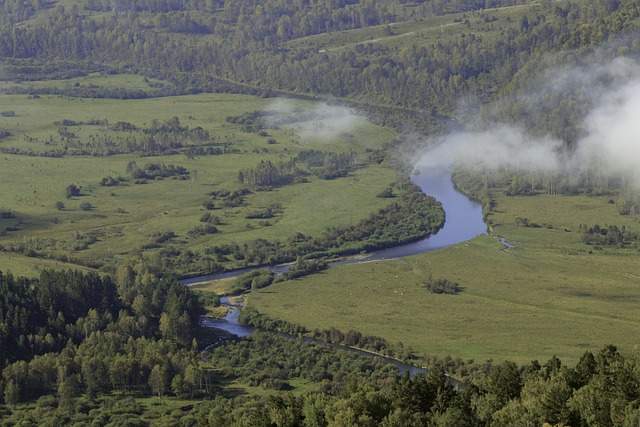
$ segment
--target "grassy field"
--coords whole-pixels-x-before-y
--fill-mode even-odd
[[[420,47],[428,47],[439,42],[445,42],[449,39],[462,37],[460,35],[488,38],[495,38],[500,37],[500,33],[494,29],[498,28],[507,29],[512,28],[517,29],[521,18],[528,11],[539,6],[535,4],[513,6],[489,9],[466,13],[454,13],[422,19],[408,19],[404,21],[388,25],[381,25],[346,31],[311,36],[293,40],[288,43],[287,47],[295,49],[305,49],[312,48],[322,51],[330,52],[361,45],[373,44],[391,48],[395,50],[403,48]]]
[[[507,250],[494,236],[484,236],[444,249],[400,260],[331,267],[326,272],[305,278],[277,284],[251,294],[249,304],[261,312],[312,328],[356,329],[366,334],[381,336],[393,342],[401,341],[420,354],[443,356],[449,354],[478,361],[508,359],[523,363],[536,359],[544,361],[555,354],[566,363],[575,363],[585,350],[597,351],[603,345],[612,343],[630,352],[637,344],[640,325],[637,310],[640,299],[640,257],[635,249],[606,249],[599,251],[582,243],[577,229],[580,224],[624,224],[633,231],[640,229],[634,218],[620,216],[606,197],[561,196],[509,197],[497,195],[498,205],[491,215],[494,232],[504,237],[516,247]],[[456,295],[429,294],[423,286],[430,276],[458,282],[464,291]],[[533,222],[550,224],[553,228],[525,228],[514,225],[517,216],[527,217]]]
[[[40,254],[90,263],[97,260],[106,265],[113,265],[121,258],[152,244],[160,233],[175,232],[166,245],[200,252],[211,245],[236,242],[241,244],[258,238],[283,239],[296,232],[319,234],[328,226],[353,223],[390,202],[374,196],[398,178],[395,172],[368,162],[366,150],[379,148],[394,137],[394,131],[371,124],[363,117],[315,103],[300,101],[279,101],[247,96],[221,95],[198,95],[132,100],[73,98],[46,96],[36,99],[23,95],[0,95],[1,111],[13,111],[16,116],[0,117],[0,128],[10,131],[12,135],[1,140],[0,179],[3,183],[0,210],[11,212],[16,217],[0,219],[0,246],[16,248],[23,254],[30,249]],[[307,183],[276,187],[269,191],[252,191],[241,206],[224,208],[218,200],[211,214],[219,217],[218,232],[213,236],[193,233],[206,209],[204,203],[212,200],[210,192],[241,189],[237,173],[267,159],[276,162],[289,159],[302,149],[312,149],[330,152],[357,151],[359,159],[357,168],[345,178],[328,181],[309,175]],[[136,153],[105,156],[70,155],[70,145],[78,146],[94,139],[144,138],[144,132],[153,122],[162,123],[177,116],[182,127],[207,129],[213,141],[226,143],[237,152],[231,154],[196,156],[177,155],[145,156]],[[148,163],[176,164],[188,170],[188,179],[166,179],[137,184],[126,174],[127,165],[133,160],[141,167]],[[276,118],[286,118],[287,124],[264,128],[261,136],[225,119],[229,116],[238,116],[255,111],[271,111]],[[247,219],[247,215],[273,205],[281,206],[279,212],[267,222]],[[11,266],[7,258],[0,257],[0,270],[14,266],[16,271],[29,271],[23,266],[40,263],[35,258],[23,259],[19,268],[14,254]],[[109,76],[110,84],[145,84],[142,80],[129,76]],[[114,131],[112,124],[125,120],[140,129],[132,132]],[[67,156],[56,158],[24,153],[41,154],[51,149],[62,149],[67,145]],[[61,136],[59,121],[70,120],[83,124],[65,127],[74,137]],[[110,187],[99,184],[107,176],[127,178],[120,185]],[[71,183],[81,188],[81,196],[66,199],[64,190]],[[109,124],[91,125],[90,120],[106,120]],[[82,210],[82,203],[90,203],[92,209]],[[11,154],[10,150],[21,150],[21,155]],[[64,205],[63,209],[55,208],[57,201]]]
[[[89,87],[110,88],[148,90],[154,85],[173,87],[173,85],[168,82],[160,80],[146,78],[140,75],[130,74],[108,74],[97,72],[88,74],[88,75],[70,79],[48,80],[38,80],[21,83],[6,81],[0,81],[0,92],[18,89],[42,90],[47,88],[66,89]]]

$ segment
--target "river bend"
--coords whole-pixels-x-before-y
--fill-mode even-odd
[[[436,198],[442,205],[445,215],[445,224],[436,234],[419,241],[373,252],[365,256],[333,263],[329,265],[367,262],[400,258],[446,247],[471,239],[481,234],[486,234],[487,227],[483,220],[482,209],[480,204],[470,199],[455,189],[451,180],[451,172],[436,172],[425,171],[412,175],[411,180],[421,188],[423,192]],[[239,313],[238,307],[230,305],[227,298],[223,297],[221,302],[232,308],[223,319],[201,318],[201,326],[215,328],[237,336],[242,337],[252,333],[256,329],[239,323],[238,319]],[[181,283],[188,285],[200,282],[239,276],[256,268],[244,269],[184,279]],[[391,359],[387,360],[397,366],[402,375],[406,370],[413,374],[427,372],[423,369]],[[268,268],[277,273],[287,271],[289,265],[279,265]],[[350,352],[358,349],[349,349]]]

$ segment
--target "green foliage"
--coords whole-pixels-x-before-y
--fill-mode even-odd
[[[245,307],[240,314],[240,321],[245,324],[253,326],[259,329],[287,333],[293,335],[300,335],[304,334],[315,340],[322,342],[354,347],[403,360],[412,358],[413,354],[411,348],[406,348],[401,344],[393,344],[380,337],[362,334],[361,332],[351,329],[345,333],[334,327],[328,329],[308,331],[306,328],[283,320],[274,319],[255,310],[250,307]]]
[[[295,263],[286,271],[282,274],[279,280],[290,280],[319,272],[327,268],[327,263],[322,261],[316,260],[305,260],[301,258],[298,258]]]
[[[114,389],[127,390],[145,388],[147,382],[153,393],[163,394],[168,376],[183,375],[192,394],[201,389],[195,378],[186,376],[185,369],[200,362],[190,348],[192,335],[200,310],[196,296],[178,282],[171,280],[160,281],[122,274],[117,286],[111,278],[71,271],[44,271],[36,281],[0,274],[0,313],[4,313],[0,322],[3,326],[0,345],[3,366],[4,396],[7,402],[13,404],[58,391],[61,409],[71,404],[84,391],[92,398]],[[132,299],[131,303],[121,300],[118,291]],[[175,362],[166,364],[172,357]]]
[[[70,199],[70,198],[79,196],[80,194],[80,188],[74,184],[71,184],[67,186],[65,190],[65,194],[66,198]]]
[[[238,175],[238,179],[241,184],[246,184],[253,187],[267,187],[280,185],[284,185],[291,182],[296,171],[295,165],[295,161],[282,161],[275,163],[263,160],[252,168],[240,171]]]
[[[462,288],[461,288],[459,284],[451,281],[447,279],[436,279],[429,277],[424,286],[430,293],[439,294],[449,294],[454,295],[460,292]]]
[[[633,232],[627,229],[624,225],[620,227],[615,225],[601,226],[597,224],[593,226],[588,226],[582,223],[579,227],[582,233],[582,241],[588,245],[611,246],[624,247],[632,245],[636,246],[640,240],[640,236],[637,232]]]
[[[351,352],[340,351],[327,344],[317,343],[306,343],[302,341],[282,338],[270,333],[258,332],[238,342],[230,342],[211,351],[211,362],[225,374],[236,378],[240,381],[252,386],[261,386],[270,388],[274,380],[291,380],[299,378],[319,383],[326,382],[326,392],[336,395],[346,390],[349,381],[373,384],[379,379],[391,378],[395,375],[382,359],[371,357],[364,357]]]
[[[314,174],[323,179],[334,179],[347,176],[350,169],[356,160],[357,156],[355,152],[335,153],[328,153],[315,150],[303,150],[296,156],[295,161],[302,162],[310,169],[312,169]]]
[[[235,295],[251,290],[262,288],[270,285],[274,279],[273,273],[267,269],[262,269],[249,272],[242,275],[237,278],[232,286],[230,294]]]
[[[144,168],[139,168],[134,160],[127,165],[126,171],[131,177],[138,180],[143,179],[160,179],[172,177],[177,177],[181,179],[188,179],[189,172],[182,166],[178,166],[171,164],[166,165],[163,163],[149,163],[144,166]],[[100,184],[104,186],[108,184]]]
[[[444,217],[439,203],[433,197],[427,196],[416,186],[409,184],[401,201],[393,203],[355,225],[347,226],[339,226],[328,228],[322,236],[314,237],[298,233],[289,237],[285,242],[272,242],[260,239],[244,245],[232,244],[208,248],[205,253],[216,256],[221,260],[230,255],[237,260],[244,260],[246,264],[275,264],[300,259],[315,258],[328,256],[345,255],[385,248],[417,240],[433,234],[443,225]]]
[[[376,197],[381,198],[392,198],[396,197],[396,194],[394,192],[392,187],[387,187],[386,189],[376,195]]]
[[[188,231],[189,235],[193,236],[208,235],[215,234],[219,231],[217,227],[211,224],[206,224],[204,225],[200,225]]]
[[[528,218],[516,217],[515,220],[515,224],[520,227],[537,228],[542,227],[538,224],[530,221]]]
[[[277,214],[282,212],[281,205],[279,204],[276,204],[269,206],[262,210],[257,211],[249,214],[244,217],[250,219],[269,219],[274,218]]]
[[[102,186],[107,186],[109,187],[114,186],[118,186],[124,180],[121,177],[115,178],[111,176],[106,176],[108,177],[103,177],[100,182],[101,187]]]

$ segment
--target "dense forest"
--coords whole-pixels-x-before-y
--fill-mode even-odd
[[[380,359],[334,349],[328,345],[281,337],[264,331],[239,341],[231,341],[201,353],[195,340],[189,343],[199,305],[193,293],[176,282],[159,282],[130,266],[124,266],[116,282],[90,274],[45,271],[37,281],[1,275],[3,362],[2,381],[3,416],[9,424],[21,421],[40,425],[97,423],[115,425],[153,425],[159,422],[175,425],[231,426],[425,426],[487,426],[538,425],[635,426],[640,419],[638,354],[624,355],[614,346],[605,347],[595,354],[586,351],[575,367],[567,367],[556,357],[542,364],[535,360],[521,368],[513,362],[469,364],[449,358],[432,361],[427,374],[398,376],[395,369]],[[169,412],[154,413],[132,398],[149,394],[186,399],[191,403]],[[268,393],[233,397],[229,382],[260,388]],[[288,391],[300,381],[317,385],[317,391],[301,394]],[[352,330],[341,338],[348,344],[367,338]],[[454,387],[445,371],[464,375],[465,381]],[[36,411],[24,411],[19,402],[34,401]],[[60,307],[58,302],[73,297],[77,305]],[[342,335],[336,330],[328,332],[326,339]]]
[[[631,38],[623,37],[635,29],[640,10],[635,1],[561,2],[542,1],[513,28],[503,31],[498,41],[488,36],[466,35],[463,21],[458,35],[429,46],[405,46],[394,51],[375,43],[362,43],[350,48],[329,51],[288,48],[288,40],[339,30],[355,29],[455,12],[467,12],[469,17],[479,15],[490,30],[492,21],[491,7],[512,5],[508,2],[448,1],[407,3],[401,2],[284,2],[264,1],[257,6],[251,2],[196,1],[148,2],[89,2],[69,8],[55,5],[37,25],[9,25],[24,20],[46,4],[3,1],[6,22],[0,34],[0,57],[4,58],[5,71],[23,80],[43,72],[73,75],[92,67],[105,66],[164,76],[190,91],[224,89],[223,80],[246,84],[258,91],[281,90],[372,100],[381,103],[444,113],[453,113],[461,101],[474,99],[481,102],[508,85],[521,69],[535,67],[536,59],[549,52],[578,48],[585,51],[604,42],[616,42],[616,54],[622,44],[627,55],[636,54],[640,45]],[[559,99],[550,107],[549,116],[556,115],[569,104]],[[563,126],[552,131],[569,134]]]
[[[85,392],[92,397],[107,390],[117,389],[122,391],[152,387],[155,392],[162,393],[167,382],[177,374],[185,376],[185,369],[199,369],[198,346],[194,340],[200,307],[196,296],[175,280],[160,280],[124,264],[117,285],[111,278],[73,271],[43,271],[38,279],[15,278],[10,274],[0,274],[2,329],[0,347],[2,354],[4,402],[11,405],[55,392],[61,397],[62,406],[72,404],[73,398]],[[192,393],[203,385],[199,374],[191,380]]]

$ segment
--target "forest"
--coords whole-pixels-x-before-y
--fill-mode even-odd
[[[3,371],[2,381],[5,421],[43,425],[96,423],[118,425],[128,418],[128,424],[150,425],[156,422],[195,425],[363,425],[402,426],[435,425],[512,425],[522,422],[564,425],[636,425],[639,418],[638,355],[624,355],[614,346],[603,347],[595,354],[586,351],[574,368],[566,366],[557,358],[520,367],[511,362],[470,365],[450,359],[432,360],[428,374],[401,377],[381,359],[336,350],[325,344],[311,344],[262,332],[241,341],[231,341],[203,354],[193,334],[200,306],[195,295],[176,281],[159,281],[131,269],[121,273],[130,281],[124,286],[88,273],[44,271],[38,279],[21,279],[1,274]],[[132,397],[144,395],[174,396],[194,402],[170,414],[152,414]],[[228,384],[231,380],[270,391],[268,395],[228,398]],[[302,394],[287,392],[295,380],[319,385],[317,392]],[[453,388],[444,368],[465,374],[464,387]],[[350,330],[345,342],[354,344],[360,335]],[[36,411],[29,412],[19,402],[34,402]]]
[[[310,0],[121,0],[32,1],[0,0],[0,145],[9,180],[43,172],[46,187],[32,186],[0,201],[0,425],[367,426],[637,426],[640,422],[640,360],[633,336],[622,343],[582,342],[572,348],[568,362],[556,356],[538,360],[537,354],[553,353],[556,335],[519,337],[546,347],[531,355],[494,349],[495,359],[474,358],[478,342],[448,343],[434,355],[400,341],[400,334],[343,319],[343,313],[324,313],[342,323],[316,328],[292,291],[283,300],[294,321],[271,314],[266,298],[292,286],[307,286],[307,298],[319,303],[338,286],[345,300],[362,285],[367,299],[346,301],[384,317],[369,286],[375,280],[397,290],[446,309],[459,300],[464,308],[493,300],[504,310],[531,309],[494,288],[483,294],[480,285],[489,280],[546,301],[548,289],[556,285],[561,296],[544,309],[580,323],[592,309],[603,328],[634,327],[635,258],[640,247],[636,215],[640,205],[634,172],[607,174],[600,168],[606,159],[574,167],[599,99],[616,90],[620,75],[608,70],[591,79],[575,78],[569,88],[541,90],[546,70],[588,68],[591,63],[638,64],[640,4],[637,0],[558,1],[496,0]],[[560,167],[538,171],[488,162],[457,166],[452,173],[455,187],[482,205],[485,223],[517,243],[514,250],[495,248],[481,239],[459,250],[473,257],[436,255],[381,267],[359,277],[356,268],[338,281],[326,261],[415,241],[436,233],[447,220],[440,204],[410,182],[411,163],[431,142],[450,131],[485,130],[497,122],[509,123],[538,139],[553,138]],[[207,305],[219,307],[218,294],[242,294],[252,292],[241,318],[260,331],[242,339],[218,335],[198,325]],[[250,266],[266,266],[291,261],[292,269],[277,278],[263,271],[247,275],[216,295],[182,286],[178,278]],[[326,196],[323,220],[297,221],[308,211],[290,201],[304,193]],[[401,376],[380,354],[426,366],[427,373]],[[340,128],[337,118],[355,111],[368,119],[367,127]],[[38,275],[13,275],[9,266],[14,258],[26,258]],[[285,113],[264,110],[275,97],[293,101]],[[57,110],[34,121],[26,113],[33,104]],[[499,275],[510,263],[524,263],[517,280]],[[478,316],[471,308],[470,313],[453,313],[451,321],[471,325]],[[574,202],[580,216],[551,210],[554,204]],[[591,275],[583,286],[574,284],[570,268]],[[534,270],[551,259],[556,279]],[[336,348],[340,344],[373,352],[368,357]],[[337,109],[329,115],[307,105],[321,102]],[[91,179],[71,177],[80,160]],[[359,210],[341,210],[345,197],[355,199]],[[229,96],[206,99],[223,107],[202,107],[201,95]],[[240,95],[252,97],[240,109]],[[325,280],[318,294],[310,287]],[[487,316],[502,322],[501,312]]]

